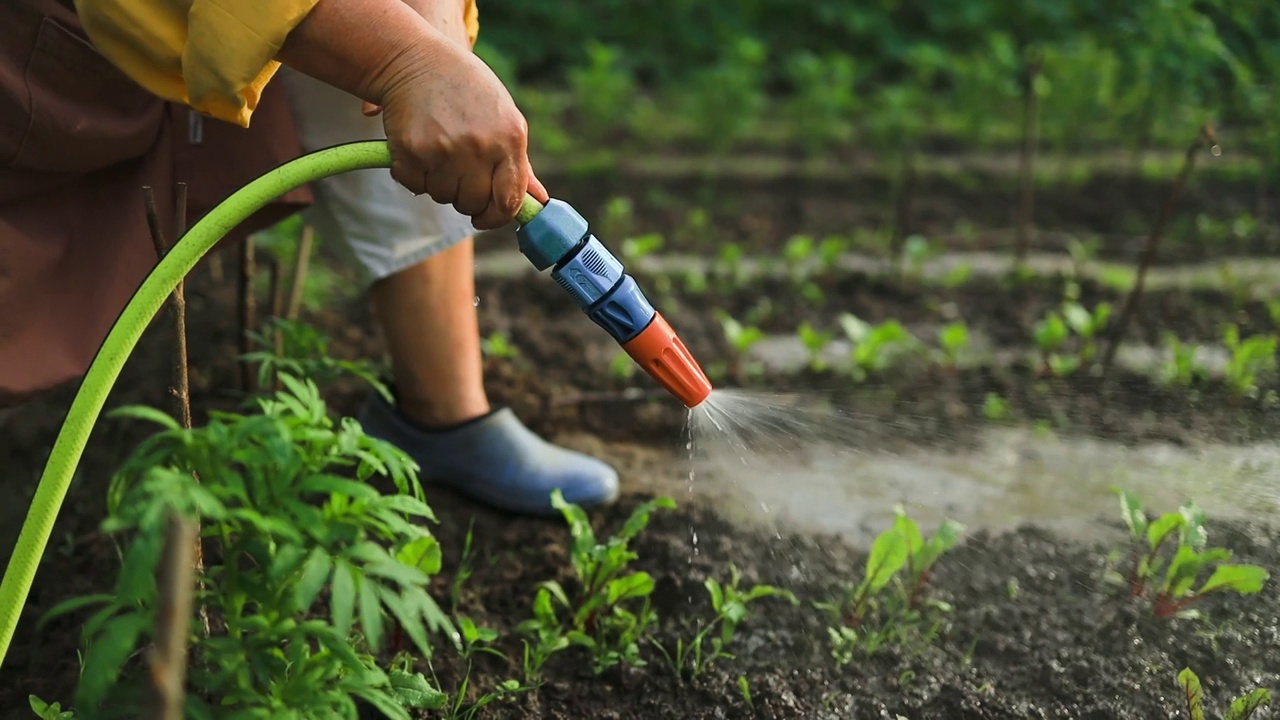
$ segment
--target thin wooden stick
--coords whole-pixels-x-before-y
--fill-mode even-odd
[[[1166,226],[1173,215],[1182,194],[1185,184],[1193,169],[1198,152],[1205,146],[1217,147],[1216,134],[1211,124],[1205,124],[1186,151],[1183,165],[1157,218],[1147,239],[1133,286],[1117,316],[1106,351],[1101,364],[1101,376],[1106,377],[1128,325],[1141,299],[1147,273],[1153,263]]]
[[[249,333],[256,328],[256,308],[254,288],[255,269],[255,236],[249,235],[240,246],[240,264],[238,301],[239,305],[239,342],[241,355],[245,355],[253,351],[253,344]],[[256,391],[256,379],[252,365],[246,360],[241,360],[241,389],[247,394]]]
[[[314,241],[314,228],[310,225],[304,225],[299,243],[295,265],[292,275],[292,283],[288,301],[285,312],[285,320],[296,320],[300,311],[305,284],[309,269],[309,263]]]
[[[165,546],[158,579],[158,605],[154,630],[154,643],[150,651],[150,671],[154,693],[154,708],[150,717],[160,720],[182,720],[187,669],[187,656],[194,591],[194,550],[198,545],[198,524],[172,511],[168,518]]]

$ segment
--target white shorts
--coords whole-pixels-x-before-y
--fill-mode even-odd
[[[317,202],[304,213],[319,239],[339,241],[349,253],[367,284],[405,269],[475,234],[470,218],[425,196],[416,197],[394,180],[386,168],[350,172],[326,178],[313,185]],[[350,142],[386,138],[381,118],[363,116],[359,98],[283,66],[275,77],[287,90],[304,153]]]

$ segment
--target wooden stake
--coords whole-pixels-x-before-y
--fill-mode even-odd
[[[150,650],[150,671],[154,693],[154,708],[150,716],[156,720],[182,720],[187,670],[187,656],[194,591],[194,550],[198,545],[198,525],[175,512],[170,512],[163,555],[158,580],[158,604],[154,631],[154,643]]]
[[[309,262],[313,247],[314,239],[314,228],[307,224],[303,228],[291,281],[292,282],[288,301],[285,312],[285,320],[295,320],[300,312],[305,283],[309,269]]]
[[[1174,213],[1187,180],[1193,169],[1198,152],[1205,146],[1217,148],[1216,134],[1211,124],[1205,124],[1185,153],[1184,163],[1156,220],[1147,239],[1133,286],[1117,316],[1101,366],[1102,378],[1106,377],[1131,318],[1135,314],[1143,292],[1146,274],[1153,263],[1166,226]]]

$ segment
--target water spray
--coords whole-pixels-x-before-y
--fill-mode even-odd
[[[191,227],[158,262],[121,312],[87,370],[56,439],[0,585],[0,664],[5,658],[59,512],[93,428],[124,365],[147,327],[182,279],[229,232],[284,193],[333,175],[364,169],[390,168],[392,159],[385,139],[344,144],[305,154],[261,175],[226,198]],[[712,391],[705,374],[663,317],[659,315],[618,260],[589,231],[586,221],[570,206],[554,199],[545,206],[527,196],[517,217],[519,248],[540,271],[552,267],[552,277],[576,299],[586,314],[611,335],[640,367],[689,408],[699,406]]]
[[[643,370],[690,409],[697,407],[709,396],[712,387],[705,373],[663,316],[658,313],[620,261],[591,232],[587,222],[574,208],[562,201],[552,198],[545,206],[527,194],[517,216],[519,249],[540,272],[552,267],[551,277],[576,300],[591,320],[608,332]]]

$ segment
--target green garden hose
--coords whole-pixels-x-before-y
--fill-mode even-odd
[[[238,190],[191,227],[154,268],[121,313],[87,371],[57,437],[0,586],[0,666],[4,660],[58,514],[93,427],[125,363],[145,330],[180,282],[227,233],[282,194],[329,176],[357,170],[390,167],[391,159],[387,142],[374,140],[339,145],[299,157],[263,175]],[[521,214],[526,218],[534,208],[527,206]]]

